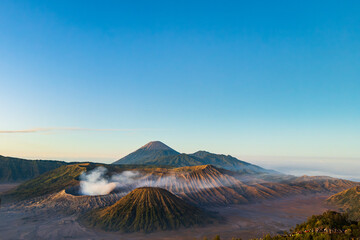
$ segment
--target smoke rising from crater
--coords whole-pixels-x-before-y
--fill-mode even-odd
[[[177,176],[172,174],[166,175],[147,174],[132,170],[133,171],[124,171],[118,174],[114,174],[111,176],[107,176],[107,169],[104,167],[99,167],[81,175],[80,189],[79,193],[83,195],[105,195],[111,193],[114,189],[119,192],[126,193],[138,187],[158,187],[167,189],[171,191],[184,193],[197,192],[204,189],[224,187],[230,187],[236,184],[253,184],[255,180],[252,178],[245,176],[238,178],[233,178],[229,180],[227,176],[217,176],[216,181],[212,177],[194,178],[187,178],[181,175]],[[257,179],[256,182],[263,181]]]
[[[82,195],[104,195],[108,194],[114,190],[115,188],[134,184],[136,177],[140,176],[140,173],[136,171],[125,171],[119,174],[112,175],[109,179],[106,175],[108,171],[105,167],[100,166],[86,173],[81,174],[80,179],[80,188],[79,193]]]
[[[105,177],[106,172],[107,174],[107,169],[104,167],[99,167],[87,173],[82,173],[80,177],[80,194],[85,195],[104,195],[110,193],[116,186],[116,184],[108,181]]]

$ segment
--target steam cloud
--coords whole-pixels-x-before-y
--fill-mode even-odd
[[[231,186],[233,182],[229,182],[225,177],[224,179],[220,177],[216,182],[208,179],[198,179],[194,181],[180,177],[177,177],[173,175],[163,176],[158,176],[143,174],[137,171],[124,171],[121,173],[112,175],[111,177],[107,176],[107,169],[104,167],[98,167],[87,173],[83,173],[80,177],[80,189],[79,193],[82,195],[105,195],[110,193],[115,189],[120,192],[125,193],[139,187],[159,187],[167,189],[173,189],[177,191],[185,193],[186,192],[199,191],[202,189],[213,188],[225,186]],[[237,178],[243,184],[253,184],[255,179],[247,179],[247,177],[242,177],[241,179]]]
[[[111,182],[110,182],[104,177],[107,172],[107,169],[103,167],[99,167],[89,172],[88,174],[84,173],[80,176],[81,181],[80,182],[80,194],[85,195],[104,195],[110,193],[114,188],[115,190],[116,184]]]
[[[81,174],[80,179],[80,189],[79,193],[82,195],[104,195],[108,194],[114,190],[115,188],[130,185],[135,183],[135,178],[141,174],[135,171],[125,171],[119,174],[113,175],[110,179],[105,176],[108,171],[105,167],[100,166],[89,172]]]

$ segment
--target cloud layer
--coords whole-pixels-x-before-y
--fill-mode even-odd
[[[103,131],[112,132],[131,132],[138,131],[151,130],[149,129],[105,129],[87,128],[69,127],[52,127],[48,128],[34,128],[30,129],[14,130],[0,130],[0,134],[4,134],[21,133],[40,133],[47,132],[66,131],[90,131],[105,132]]]

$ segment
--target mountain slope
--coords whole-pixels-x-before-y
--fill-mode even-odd
[[[284,183],[294,187],[299,187],[305,190],[307,190],[313,192],[322,193],[320,192],[336,193],[355,186],[360,184],[360,183],[354,182],[347,180],[335,178],[324,176],[307,176],[306,175],[299,177],[295,177],[292,179],[286,180]]]
[[[79,184],[78,178],[82,172],[86,171],[86,167],[90,164],[75,164],[73,165],[66,165],[45,173],[31,180],[27,181],[19,186],[13,190],[2,195],[6,200],[23,200],[41,196],[48,194],[58,192],[70,186],[74,186]]]
[[[244,174],[223,169],[210,165],[190,166],[175,168],[152,168],[139,167],[132,168],[128,165],[118,165],[88,164],[81,164],[67,165],[46,173],[34,179],[28,181],[22,184],[17,188],[6,194],[4,200],[11,198],[15,200],[29,200],[33,198],[55,193],[72,186],[79,186],[79,175],[84,171],[89,171],[100,166],[108,168],[107,179],[115,178],[119,174],[125,173],[120,179],[121,179],[113,193],[120,194],[127,194],[132,190],[139,187],[160,187],[172,192],[172,193],[186,201],[195,205],[220,205],[250,203],[258,202],[264,200],[277,199],[290,196],[319,193],[324,194],[332,194],[355,186],[359,184],[354,182],[338,179],[323,177],[286,177],[281,181],[272,182],[263,180],[256,175],[250,174]],[[126,180],[124,176],[129,175],[129,171],[134,173],[130,174],[133,178]],[[70,202],[80,198],[65,200]]]
[[[166,156],[178,155],[179,153],[166,145],[159,141],[153,141],[143,146],[137,150],[124,157],[113,163],[114,164],[145,164],[146,161],[157,159]]]
[[[28,160],[17,158],[9,157],[5,157],[0,155],[0,182],[18,182],[26,180],[31,179],[51,170],[55,169],[59,167],[68,164],[61,161],[39,160]]]
[[[130,232],[139,231],[149,232],[159,230],[166,230],[177,229],[181,227],[188,227],[204,223],[210,218],[198,208],[188,204],[165,189],[160,188],[142,187],[132,191],[113,205],[104,209],[95,211],[89,214],[84,217],[85,221],[92,226],[99,227],[106,230]]]
[[[209,164],[226,169],[234,171],[238,171],[246,173],[277,173],[274,171],[268,170],[260,167],[240,160],[236,158],[229,155],[218,154],[214,154],[209,152],[203,151],[198,151],[198,152],[189,155],[199,158],[202,162],[204,164]]]
[[[360,233],[360,222],[353,221],[348,218],[347,214],[344,214],[329,210],[320,215],[314,215],[308,218],[308,219],[305,223],[297,224],[295,228],[291,229],[289,233],[284,233],[280,235],[276,235],[272,236],[269,233],[262,238],[257,238],[253,240],[295,240],[318,239],[327,239],[342,240],[359,239]]]
[[[114,164],[139,164],[144,165],[167,166],[179,167],[190,166],[206,165],[210,164],[222,168],[242,173],[253,174],[280,174],[274,171],[265,169],[260,167],[240,160],[229,155],[214,154],[202,150],[192,154],[181,154],[160,142],[156,141],[157,142],[151,142],[145,145],[136,151],[113,163]]]
[[[113,204],[126,194],[113,194],[92,196],[82,195],[74,195],[70,193],[66,190],[62,190],[59,192],[55,193],[38,198],[35,198],[24,201],[19,202],[11,206],[12,209],[22,209],[20,210],[29,209],[44,209],[52,211],[57,211],[63,213],[65,212],[71,214],[82,212],[87,212],[87,211],[109,206]]]
[[[177,167],[191,166],[206,165],[212,165],[217,167],[239,172],[239,173],[254,174],[268,174],[272,173],[275,174],[279,174],[277,172],[265,169],[260,167],[237,159],[233,157],[228,155],[228,156],[209,153],[207,152],[203,155],[199,155],[198,152],[194,154],[182,154],[170,156],[166,156],[151,160],[144,161],[143,164],[152,165],[165,165]]]
[[[246,175],[215,167],[211,165],[202,165],[200,166],[194,166],[169,169],[149,169],[142,172],[142,176],[137,181],[139,186],[161,187],[170,191],[188,202],[198,205],[222,205],[244,203],[251,203],[269,199],[275,199],[289,196],[318,193],[332,194],[335,191],[340,191],[349,187],[358,184],[353,182],[339,179],[325,179],[314,177],[309,177],[305,179],[295,177],[290,180],[279,182],[271,182],[258,179],[256,175]]]
[[[360,221],[360,186],[356,186],[356,187],[351,188],[336,194],[330,197],[327,201],[328,203],[333,204],[339,207],[344,211],[349,214],[349,217],[354,220]]]

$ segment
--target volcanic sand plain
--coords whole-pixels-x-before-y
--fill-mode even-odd
[[[195,227],[173,231],[154,232],[149,234],[139,233],[130,233],[108,232],[92,229],[82,225],[77,220],[77,215],[65,215],[39,209],[23,211],[19,210],[11,210],[4,206],[0,209],[0,240],[17,239],[104,239],[114,240],[125,239],[135,240],[142,239],[179,239],[183,240],[192,239],[201,239],[206,236],[211,239],[218,234],[224,239],[230,239],[233,237],[240,237],[243,239],[249,239],[255,237],[262,237],[265,233],[270,233],[274,234],[280,231],[288,230],[295,225],[304,221],[310,216],[314,214],[319,214],[328,209],[336,210],[336,208],[328,206],[325,202],[328,195],[313,195],[279,200],[265,201],[261,203],[252,204],[232,205],[224,207],[213,207],[208,210],[219,212],[217,213],[226,219],[224,223],[218,224],[214,224],[203,227]]]

